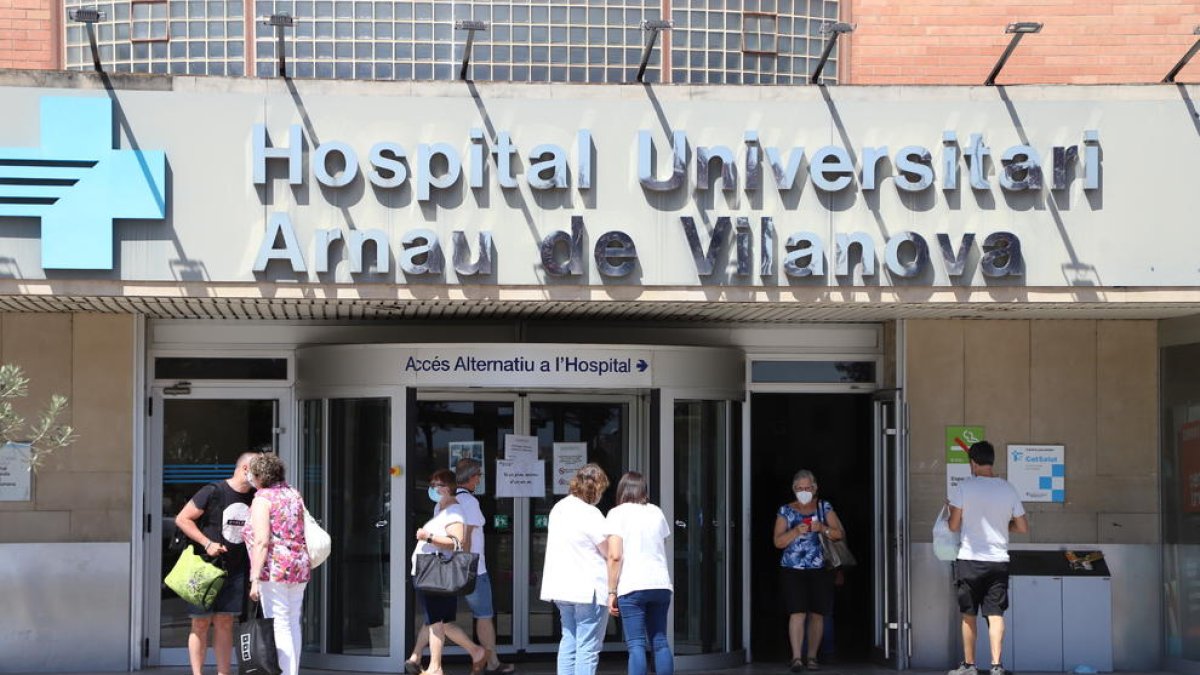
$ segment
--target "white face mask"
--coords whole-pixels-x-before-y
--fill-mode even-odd
[[[801,505],[806,505],[812,501],[814,494],[812,491],[798,491],[794,494]]]

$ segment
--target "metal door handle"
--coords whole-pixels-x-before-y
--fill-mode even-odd
[[[674,525],[678,528],[683,529],[687,529],[687,523],[681,520],[676,520]]]
[[[380,529],[387,527],[389,524],[389,520],[379,520],[374,523],[374,527]]]

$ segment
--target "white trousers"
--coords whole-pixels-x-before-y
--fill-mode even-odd
[[[281,675],[298,675],[300,657],[302,649],[302,637],[301,626],[302,606],[306,583],[264,582],[259,583],[263,612],[266,617],[275,619],[273,624],[275,641],[278,654],[278,664],[281,670]]]

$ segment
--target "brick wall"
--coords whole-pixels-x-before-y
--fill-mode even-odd
[[[0,68],[31,69],[60,69],[61,24],[58,14],[60,4],[55,0],[0,0]]]
[[[1026,35],[997,80],[998,84],[1059,83],[1081,84],[1158,82],[1195,41],[1192,29],[1200,22],[1200,2],[1187,0],[844,0],[843,18],[858,24],[843,55],[846,84],[982,84],[1008,43],[1003,27],[1014,21],[1037,21],[1046,24],[1040,34]],[[1182,71],[1178,81],[1200,81],[1200,57]]]

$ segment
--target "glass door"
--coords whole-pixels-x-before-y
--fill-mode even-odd
[[[333,546],[329,561],[317,569],[305,592],[304,650],[309,653],[304,664],[376,670],[389,665],[382,657],[393,656],[391,496],[392,399],[388,397],[358,397],[301,401],[301,451],[303,466],[302,490],[308,510],[333,536]],[[336,655],[329,660],[322,655]]]
[[[895,391],[876,393],[874,404],[875,430],[875,511],[876,515],[873,569],[875,574],[875,617],[874,649],[877,660],[891,668],[906,669],[911,651],[910,640],[907,556],[907,524],[904,518],[907,500],[907,452],[904,444],[903,407]]]
[[[736,540],[737,517],[731,511],[740,472],[740,457],[731,452],[734,438],[734,425],[731,402],[718,400],[676,400],[674,404],[674,624],[675,652],[682,656],[728,653],[741,634],[740,620],[736,622],[730,595],[731,582],[741,587],[740,573],[734,579],[731,567],[740,556],[730,542]]]
[[[603,511],[610,507],[616,482],[627,468],[635,465],[630,451],[634,422],[636,397],[500,393],[463,395],[419,394],[409,423],[408,488],[413,495],[424,495],[430,474],[438,468],[451,468],[460,456],[481,458],[484,478],[477,496],[486,519],[485,561],[492,584],[498,650],[505,654],[520,651],[550,652],[556,648],[561,633],[556,610],[539,599],[549,511],[562,495],[555,491],[552,476],[556,452],[574,452],[582,446],[589,460],[603,465],[613,484],[600,506]],[[547,482],[543,498],[496,498],[496,460],[505,458],[505,436],[511,434],[536,436],[539,460],[544,462]],[[433,504],[424,498],[410,499],[406,532],[413,531],[432,515]],[[468,607],[460,602],[458,622],[461,627],[473,625]],[[615,622],[611,622],[606,640],[616,646],[623,645]],[[410,625],[417,629],[421,621],[409,602]],[[405,542],[405,550],[411,553],[411,542]]]
[[[599,464],[610,478],[610,486],[597,507],[605,513],[614,506],[615,488],[622,474],[633,466],[630,450],[631,414],[631,399],[575,398],[537,398],[529,401],[529,434],[537,437],[539,459],[545,462],[548,486],[544,498],[520,500],[529,513],[522,519],[528,528],[525,549],[528,561],[528,629],[527,648],[531,651],[555,650],[560,639],[561,629],[558,613],[552,604],[540,600],[542,571],[544,562],[549,512],[556,502],[566,494],[566,488],[555,489],[552,478],[555,457],[558,452],[573,452],[580,447],[585,448],[587,461]],[[605,638],[606,645],[623,645],[617,621],[609,621]]]
[[[411,555],[413,544],[411,534],[432,516],[434,504],[425,497],[430,475],[437,469],[451,469],[460,457],[471,457],[480,460],[483,466],[483,477],[476,495],[486,519],[484,560],[492,585],[498,650],[510,653],[515,647],[515,622],[514,589],[519,581],[516,574],[516,533],[515,500],[495,498],[495,460],[503,457],[505,436],[516,433],[518,426],[518,401],[516,395],[483,396],[478,394],[471,398],[419,397],[415,404],[415,414],[409,421],[409,440],[406,483],[410,495],[405,532],[409,533],[402,546],[406,556]],[[460,602],[457,623],[465,628],[473,624],[470,611],[465,602]],[[409,617],[408,624],[415,633],[423,621],[410,600],[407,604]],[[411,585],[405,578],[406,596],[412,598]],[[519,428],[524,429],[523,414]]]
[[[161,387],[152,391],[149,414],[151,442],[156,446],[149,455],[147,490],[148,503],[147,534],[151,543],[147,548],[147,619],[148,660],[151,665],[186,665],[190,620],[185,603],[161,582],[177,561],[179,554],[168,551],[168,544],[175,534],[175,517],[202,485],[232,477],[237,456],[246,451],[284,452],[288,447],[286,421],[290,419],[288,390],[252,390],[248,389],[194,390],[175,395],[165,395]],[[208,660],[214,659],[209,649]]]

